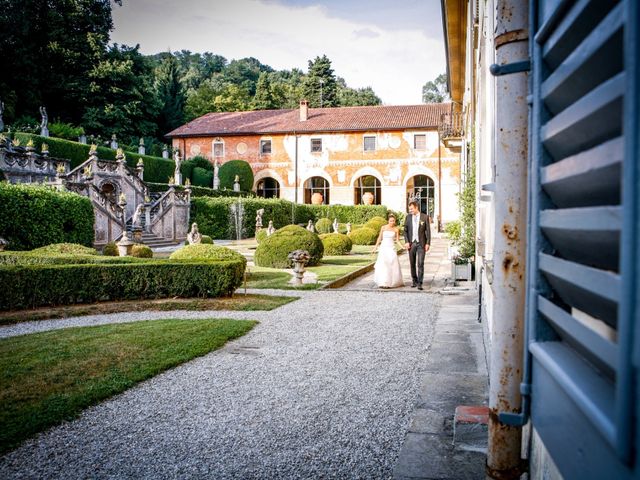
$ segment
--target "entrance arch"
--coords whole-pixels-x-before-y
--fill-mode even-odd
[[[433,220],[435,211],[435,183],[431,176],[419,174],[409,178],[406,184],[406,202],[407,208],[410,201],[414,200],[418,202],[420,207],[420,211],[429,215],[429,217]]]
[[[264,177],[258,181],[256,185],[256,192],[259,197],[268,198],[280,198],[280,183],[275,179],[271,177]]]
[[[322,199],[321,203],[328,205],[330,201],[330,185],[328,180],[320,176],[314,176],[307,179],[304,183],[304,204],[311,204],[313,199],[318,197],[314,197],[315,193],[321,195]]]

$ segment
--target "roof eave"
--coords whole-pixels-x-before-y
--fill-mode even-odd
[[[468,0],[441,0],[442,15],[443,23],[443,32],[445,44],[445,50],[447,61],[447,76],[448,80],[447,85],[451,98],[455,102],[460,104],[463,98],[464,90],[466,45],[467,8]]]

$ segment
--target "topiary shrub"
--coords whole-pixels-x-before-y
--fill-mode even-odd
[[[332,222],[330,219],[326,218],[321,218],[316,222],[315,227],[318,233],[321,234],[328,234],[332,232]]]
[[[30,254],[47,256],[48,255],[62,254],[79,255],[98,255],[98,253],[95,249],[78,244],[70,243],[57,243],[35,249],[29,252]]]
[[[134,244],[131,249],[131,256],[137,258],[153,258],[153,252],[151,248],[143,244]]]
[[[109,242],[104,246],[102,251],[103,255],[108,256],[119,256],[119,251],[115,242]]]
[[[256,238],[256,242],[259,244],[265,239],[268,237],[266,229],[263,229],[257,232],[255,238]]]
[[[206,235],[202,235],[201,238],[201,243],[204,244],[212,244],[214,243],[212,238],[210,236]]]
[[[389,222],[384,218],[379,216],[375,216],[367,221],[364,225],[365,227],[370,228],[378,233],[382,227],[383,226],[387,224]]]
[[[249,163],[243,160],[230,160],[221,165],[219,170],[220,188],[225,188],[233,190],[235,176],[239,175],[240,190],[247,192],[252,190],[253,188],[254,177],[252,169]]]
[[[203,187],[211,187],[213,183],[213,172],[200,167],[194,167],[192,174],[192,184],[196,186]]]
[[[216,245],[202,244],[187,245],[169,255],[171,260],[196,260],[219,261],[241,261],[246,262],[245,257],[235,251],[228,248]]]
[[[374,245],[378,237],[378,233],[374,230],[365,226],[361,228],[354,230],[349,234],[349,237],[355,245]]]
[[[55,243],[71,243],[92,246],[94,238],[94,213],[90,198],[73,193],[57,191],[41,185],[11,184],[0,181],[0,236],[8,241],[7,250],[29,250]]]
[[[318,235],[296,225],[289,225],[278,230],[272,235],[266,238],[259,244],[254,256],[254,261],[257,266],[277,268],[287,268],[291,265],[288,256],[290,252],[300,249],[308,251],[310,255],[309,266],[317,265],[322,258],[324,251],[324,246]]]
[[[350,253],[353,245],[352,240],[347,235],[338,233],[331,233],[329,234],[319,235],[324,247],[324,255],[345,255]]]

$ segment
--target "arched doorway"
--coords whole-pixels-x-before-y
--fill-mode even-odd
[[[381,205],[381,184],[379,179],[372,175],[364,175],[357,179],[354,185],[354,205],[369,204]]]
[[[256,192],[258,196],[265,198],[280,198],[280,185],[278,181],[271,177],[266,177],[258,181],[256,188]]]
[[[330,198],[330,186],[328,181],[324,177],[314,176],[305,181],[304,186],[304,201],[306,204],[310,204],[321,199],[320,204],[329,204]],[[321,197],[315,196],[313,196],[318,193]]]
[[[435,207],[435,187],[434,180],[426,175],[415,175],[408,180],[407,185],[407,208],[410,201],[414,200],[418,202],[420,206],[420,211],[429,215],[433,220]]]

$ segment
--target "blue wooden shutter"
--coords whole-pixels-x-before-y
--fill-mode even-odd
[[[547,1],[532,1],[532,102],[530,160],[530,223],[528,235],[527,326],[528,347],[532,357],[531,402],[532,423],[565,478],[640,478],[637,457],[640,402],[638,392],[639,367],[638,328],[639,243],[638,184],[640,102],[638,96],[638,6],[636,0],[618,1],[604,0]]]

